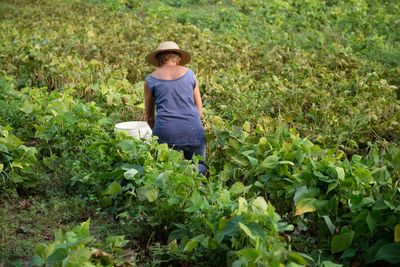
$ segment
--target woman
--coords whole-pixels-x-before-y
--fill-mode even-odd
[[[146,61],[157,68],[154,72],[147,76],[145,80],[144,92],[145,104],[145,117],[149,125],[153,130],[153,134],[158,136],[159,143],[167,143],[170,148],[183,151],[185,159],[192,159],[193,155],[201,155],[205,160],[205,137],[204,130],[201,119],[202,113],[202,103],[198,83],[192,70],[183,66],[191,61],[191,57],[189,53],[180,49],[176,43],[171,41],[167,41],[159,44],[156,50],[150,53],[146,57]],[[207,169],[203,161],[199,161],[199,173],[206,174]],[[156,106],[157,112],[154,117]]]

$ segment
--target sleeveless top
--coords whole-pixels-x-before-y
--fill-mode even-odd
[[[205,141],[205,135],[200,115],[194,101],[193,91],[196,85],[194,73],[190,69],[182,76],[173,80],[165,80],[156,78],[150,75],[147,76],[145,80],[150,91],[153,97],[154,102],[156,106],[156,114],[153,134],[159,137],[158,143],[166,143],[170,146],[177,145],[202,145]]]

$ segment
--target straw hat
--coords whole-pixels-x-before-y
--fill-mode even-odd
[[[156,58],[156,55],[161,52],[171,51],[172,52],[176,52],[180,54],[181,55],[181,59],[179,65],[184,65],[190,62],[191,60],[191,55],[187,52],[183,50],[179,49],[179,45],[172,41],[164,41],[166,42],[161,42],[158,46],[156,50],[150,53],[146,56],[146,61],[150,64],[154,66],[159,67],[159,63]]]

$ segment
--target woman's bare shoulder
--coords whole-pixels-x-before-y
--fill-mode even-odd
[[[190,71],[190,69],[184,66],[177,66],[179,67],[179,71],[182,73],[186,73],[186,72]]]

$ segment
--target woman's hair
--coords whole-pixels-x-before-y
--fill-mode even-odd
[[[166,51],[168,52],[161,52],[155,55],[160,67],[161,66],[167,61],[172,59],[177,61],[181,59],[181,55],[179,53],[170,51]]]

